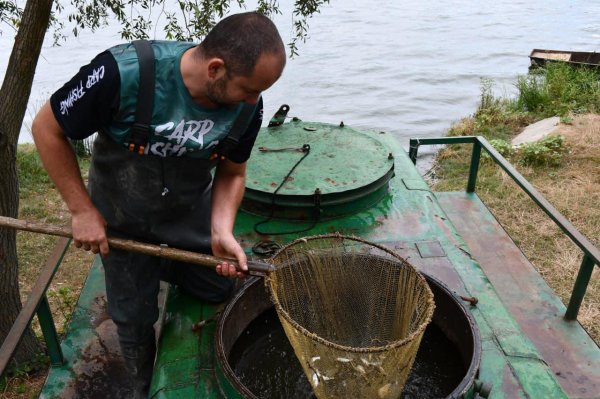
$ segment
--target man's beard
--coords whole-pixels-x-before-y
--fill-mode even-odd
[[[212,83],[207,84],[206,96],[210,101],[214,103],[220,107],[229,107],[236,104],[234,104],[226,98],[226,92],[227,80],[224,76]]]

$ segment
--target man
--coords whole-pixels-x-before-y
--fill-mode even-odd
[[[209,270],[109,248],[106,236],[121,237],[237,259],[242,270],[247,270],[246,256],[232,233],[236,214],[244,192],[245,166],[262,120],[261,92],[269,88],[282,74],[286,58],[283,42],[272,22],[257,12],[231,15],[219,22],[199,45],[176,42],[152,42],[155,70],[154,106],[146,143],[131,146],[140,82],[140,68],[136,51],[132,43],[116,46],[100,54],[52,96],[35,118],[32,129],[33,137],[45,167],[60,192],[72,215],[73,240],[77,247],[101,254],[105,270],[109,313],[116,324],[122,350],[137,398],[147,396],[155,353],[154,324],[158,317],[157,298],[160,279],[166,280],[206,301],[221,302],[230,295],[233,284],[229,277],[243,276],[231,263],[217,265],[217,274]],[[82,139],[98,131],[94,145],[87,191],[68,139]],[[247,105],[253,105],[247,127],[238,144],[224,155],[219,146]]]

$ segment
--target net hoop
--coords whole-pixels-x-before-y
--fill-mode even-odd
[[[348,346],[329,341],[318,335],[309,331],[296,321],[282,306],[276,296],[272,287],[272,281],[268,274],[265,278],[265,285],[268,289],[271,301],[274,305],[279,315],[282,317],[298,331],[308,338],[321,344],[335,349],[352,353],[374,353],[388,351],[403,346],[412,341],[423,333],[425,329],[432,319],[435,308],[433,294],[425,278],[418,272],[416,268],[409,263],[402,257],[391,250],[379,244],[373,243],[354,236],[347,236],[336,233],[332,234],[328,234],[305,237],[294,240],[283,247],[268,260],[271,264],[276,257],[285,252],[291,248],[302,243],[307,243],[314,240],[335,239],[352,241],[374,247],[386,253],[399,262],[399,266],[407,268],[422,283],[426,293],[427,306],[426,307],[426,314],[423,320],[415,330],[405,337],[387,344],[379,346],[359,347]],[[292,265],[283,267],[294,267]],[[376,255],[368,255],[375,257]]]

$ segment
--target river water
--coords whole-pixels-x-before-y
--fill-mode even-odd
[[[306,120],[336,123],[343,121],[346,125],[371,128],[391,132],[407,148],[409,137],[431,137],[444,135],[451,124],[474,112],[479,99],[482,77],[495,81],[494,92],[499,95],[514,95],[515,76],[526,74],[531,50],[537,48],[592,51],[600,48],[600,2],[585,0],[403,0],[332,0],[310,20],[309,40],[300,46],[300,56],[290,60],[280,81],[264,94],[266,122],[283,102],[291,106],[290,115]],[[110,26],[93,33],[85,33],[77,38],[71,37],[59,47],[53,47],[48,35],[37,70],[27,113],[19,142],[31,141],[29,130],[32,117],[49,95],[95,55],[107,47],[121,42],[117,26]],[[283,14],[274,18],[286,43],[292,38],[291,0],[280,0]],[[0,40],[0,70],[3,77],[13,39],[11,31],[4,28]],[[161,31],[157,29],[155,38],[161,39]]]

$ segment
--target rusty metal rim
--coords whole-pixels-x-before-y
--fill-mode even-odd
[[[225,397],[228,397],[222,384],[227,383],[231,384],[234,389],[241,394],[241,397],[251,399],[260,399],[250,391],[239,379],[231,367],[228,359],[224,351],[225,346],[223,341],[224,333],[224,323],[227,319],[237,303],[246,293],[251,288],[256,284],[260,284],[259,278],[253,277],[252,280],[247,281],[237,293],[229,302],[221,314],[219,318],[215,332],[215,348],[217,359],[215,364],[215,368],[217,375],[222,374],[226,381],[218,377],[218,385]]]
[[[480,366],[481,358],[481,350],[482,352],[480,333],[473,315],[455,293],[450,290],[445,284],[438,279],[426,273],[422,273],[425,278],[434,291],[438,289],[442,290],[460,312],[469,325],[469,330],[472,334],[472,343],[473,347],[472,354],[469,364],[464,377],[456,388],[446,397],[447,399],[462,398],[466,397],[469,391],[473,385]]]

